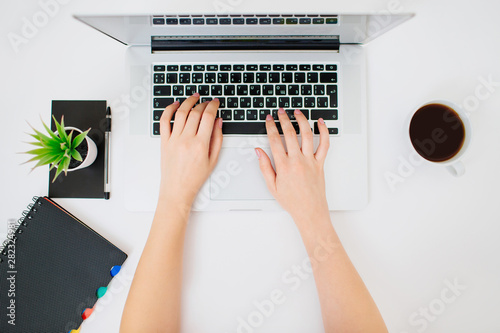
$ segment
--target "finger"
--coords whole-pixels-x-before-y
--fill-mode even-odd
[[[222,127],[222,118],[217,118],[214,122],[212,129],[212,135],[210,140],[209,157],[209,163],[212,171],[215,168],[222,145],[223,140]]]
[[[315,154],[316,159],[322,162],[324,162],[326,158],[328,150],[330,145],[329,136],[329,132],[327,127],[323,119],[319,117],[318,123],[318,127],[320,134],[320,142]]]
[[[219,106],[219,100],[216,98],[210,102],[205,109],[203,113],[199,128],[197,133],[208,140],[211,137],[214,129],[214,123],[217,113]]]
[[[200,120],[208,104],[208,102],[204,102],[197,105],[192,109],[187,118],[186,123],[184,127],[183,133],[194,136],[197,132],[200,124]]]
[[[266,129],[271,149],[275,162],[278,164],[286,158],[286,153],[278,131],[276,125],[272,116],[267,114],[266,121]]]
[[[300,129],[301,139],[301,149],[303,154],[309,156],[313,156],[314,152],[313,134],[311,128],[307,119],[305,116],[300,110],[296,109],[294,112],[295,117],[297,120]]]
[[[260,148],[255,148],[255,151],[259,160],[259,165],[267,186],[272,195],[275,196],[276,192],[276,173],[271,163],[269,156]]]
[[[189,114],[192,109],[199,99],[200,96],[197,92],[184,101],[180,106],[177,111],[175,117],[175,122],[174,120],[175,125],[171,135],[178,135],[182,132],[184,128]]]
[[[170,122],[172,119],[174,112],[178,109],[180,102],[176,101],[165,108],[160,119],[160,132],[162,139],[166,140],[170,137],[171,133],[171,127]]]
[[[290,120],[284,109],[280,108],[278,111],[278,115],[284,136],[287,148],[288,154],[296,154],[300,152],[300,148],[295,130],[292,125]]]

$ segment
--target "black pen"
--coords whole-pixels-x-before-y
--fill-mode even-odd
[[[109,150],[110,143],[111,121],[111,111],[110,107],[107,107],[106,117],[105,142],[105,180],[104,199],[108,200],[110,197],[110,179],[109,174],[110,170],[109,165],[109,160],[110,148]]]

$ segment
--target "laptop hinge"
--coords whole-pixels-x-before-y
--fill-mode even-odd
[[[339,36],[291,36],[286,36],[153,36],[151,40],[152,52],[165,51],[198,51],[221,50],[322,50],[339,51]]]

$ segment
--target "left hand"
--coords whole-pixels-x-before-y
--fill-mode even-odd
[[[181,105],[177,102],[167,107],[163,113],[160,121],[161,143],[161,184],[160,197],[165,196],[168,203],[179,205],[190,209],[193,202],[199,190],[215,167],[222,144],[222,118],[215,119],[219,103],[218,99],[195,105],[199,98],[199,94],[195,94],[186,100]],[[170,122],[175,111],[175,119],[172,132]]]

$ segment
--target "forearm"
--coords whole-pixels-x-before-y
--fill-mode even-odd
[[[139,262],[127,300],[122,318],[121,333],[136,332],[179,332],[180,320],[180,311],[182,276],[182,257],[186,224],[190,210],[171,203],[166,195],[160,195],[157,208],[148,239]]]
[[[388,332],[377,307],[362,280],[352,264],[339,239],[331,223],[329,212],[325,211],[301,221],[296,221],[311,262],[321,305],[325,332]]]

